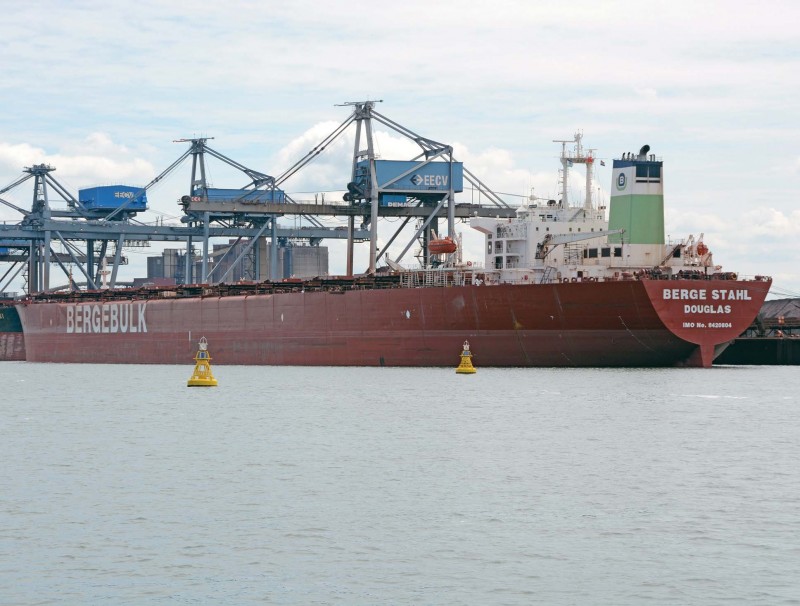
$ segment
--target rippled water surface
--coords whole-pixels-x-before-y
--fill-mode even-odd
[[[796,367],[723,367],[706,370],[479,369],[475,376],[458,376],[450,369],[215,367],[219,388],[186,389],[191,367],[56,365],[2,362],[2,402],[0,432],[0,604],[800,604],[800,413]]]

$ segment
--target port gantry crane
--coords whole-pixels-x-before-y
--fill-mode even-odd
[[[421,240],[424,266],[429,260],[427,244],[438,231],[438,218],[447,218],[447,234],[455,239],[455,218],[464,219],[474,216],[513,217],[516,211],[456,159],[451,146],[420,135],[375,110],[375,100],[342,103],[353,110],[351,114],[298,161],[274,180],[272,187],[278,187],[314,160],[355,123],[355,132],[351,174],[342,203],[315,204],[291,200],[293,206],[269,200],[251,210],[255,212],[284,214],[300,213],[312,216],[347,216],[347,275],[353,275],[353,245],[359,238],[355,225],[356,218],[360,218],[362,230],[367,228],[370,247],[368,273],[374,273],[378,262],[413,218],[421,219],[421,223],[395,260],[400,261],[414,244]],[[376,153],[373,121],[381,124],[415,143],[421,149],[417,155],[405,161],[381,160]],[[197,214],[224,210],[237,201],[211,201],[195,197],[187,205],[187,211]],[[488,204],[456,204],[457,183],[462,176]],[[380,217],[398,217],[404,220],[379,251],[377,223]],[[237,208],[243,208],[240,200]]]
[[[19,222],[0,224],[0,260],[11,264],[0,279],[0,292],[4,292],[23,269],[27,269],[27,289],[29,293],[51,291],[50,266],[56,262],[68,279],[67,288],[78,288],[66,263],[74,265],[84,277],[87,289],[99,288],[102,269],[110,241],[116,246],[111,263],[109,287],[117,286],[118,267],[126,261],[122,253],[123,247],[153,241],[186,242],[185,271],[186,280],[191,282],[193,242],[201,243],[203,251],[199,282],[206,283],[213,277],[208,270],[208,239],[215,237],[237,238],[236,244],[246,237],[250,241],[239,259],[255,247],[256,253],[258,240],[270,228],[273,248],[277,248],[278,239],[320,241],[326,238],[344,238],[342,231],[326,227],[310,216],[311,228],[281,228],[277,222],[277,213],[251,213],[251,208],[237,209],[230,204],[218,212],[193,212],[186,207],[187,198],[206,200],[209,189],[206,177],[206,153],[248,175],[250,183],[236,192],[232,201],[247,201],[259,188],[275,190],[275,181],[269,175],[250,169],[208,146],[206,138],[178,140],[191,143],[187,150],[147,185],[138,189],[114,208],[91,208],[82,202],[53,177],[54,167],[44,164],[24,168],[22,176],[0,190],[0,196],[31,179],[34,183],[31,209],[27,210],[1,197],[0,203],[20,214]],[[192,155],[192,171],[189,192],[181,201],[185,214],[181,219],[182,225],[151,225],[137,220],[136,216],[145,209],[146,193],[176,169]],[[270,277],[277,276],[277,254],[273,254]],[[356,237],[366,239],[369,233],[360,229]],[[56,252],[52,247],[58,241],[65,252]],[[52,203],[59,199],[65,203],[61,208]]]
[[[259,238],[270,236],[270,279],[278,276],[278,241],[303,240],[315,245],[325,238],[347,239],[347,275],[353,275],[353,245],[359,241],[370,241],[368,273],[375,273],[377,264],[413,217],[421,222],[395,261],[400,261],[416,242],[422,242],[423,265],[429,262],[427,245],[437,232],[439,218],[447,218],[447,234],[455,239],[455,220],[475,216],[512,217],[516,211],[453,157],[453,147],[420,135],[374,110],[376,100],[343,103],[354,109],[347,119],[297,162],[276,177],[249,168],[211,148],[206,137],[175,140],[190,145],[170,166],[111,210],[91,207],[80,201],[52,176],[55,167],[42,164],[23,169],[24,175],[0,190],[0,196],[33,177],[35,190],[30,212],[0,197],[0,202],[23,216],[17,224],[0,224],[0,260],[13,262],[0,280],[0,293],[12,282],[23,268],[28,268],[28,289],[30,293],[50,291],[50,265],[55,261],[69,278],[68,288],[77,288],[65,263],[73,263],[84,276],[87,288],[97,290],[110,241],[115,245],[108,287],[116,286],[119,265],[124,263],[123,247],[151,241],[185,241],[185,282],[192,281],[193,243],[200,242],[202,249],[199,282],[223,282],[246,255],[253,260],[253,275],[258,279]],[[356,127],[350,179],[342,202],[321,204],[294,200],[280,187],[322,153],[334,141],[343,135],[353,123]],[[181,197],[182,225],[150,225],[137,220],[137,214],[146,210],[146,193],[192,156],[189,193]],[[415,142],[421,150],[408,161],[381,160],[375,152],[374,121]],[[236,190],[213,190],[207,181],[206,155],[214,158],[247,175],[250,183]],[[223,258],[235,250],[239,255],[222,276],[213,275],[220,262],[208,271],[209,239],[218,237],[237,238],[223,254]],[[455,199],[462,177],[490,204],[456,204]],[[382,249],[378,250],[378,218],[397,217],[404,219]],[[311,225],[300,229],[281,228],[276,220],[283,215],[302,215]],[[326,227],[317,217],[338,216],[347,217],[347,230]],[[66,209],[51,207],[50,189],[66,202]],[[58,253],[51,247],[56,240],[66,252]],[[244,239],[248,240],[244,247],[236,247]],[[362,218],[357,230],[356,218]]]

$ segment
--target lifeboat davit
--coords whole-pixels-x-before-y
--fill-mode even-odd
[[[434,239],[429,242],[428,247],[430,254],[447,254],[455,252],[457,249],[457,244],[451,237],[445,237],[444,238]]]

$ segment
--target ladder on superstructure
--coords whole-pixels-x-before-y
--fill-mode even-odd
[[[546,284],[552,282],[553,275],[557,272],[556,268],[552,266],[546,266],[545,270],[539,283],[542,284]]]

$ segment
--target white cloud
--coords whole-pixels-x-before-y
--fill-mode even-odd
[[[654,100],[658,98],[658,92],[653,88],[643,88],[641,89],[635,89],[635,93],[640,97],[648,101]]]
[[[747,231],[750,238],[760,240],[771,245],[778,241],[800,238],[800,210],[795,210],[788,214],[774,208],[756,208],[744,213],[739,224],[749,226]]]
[[[145,185],[156,173],[151,162],[137,156],[124,146],[116,143],[105,133],[91,133],[80,144],[68,145],[54,153],[26,143],[16,143],[0,142],[0,173],[4,178],[5,184],[9,185],[24,175],[23,169],[34,165],[43,164],[53,167],[52,177],[76,197],[79,189],[93,185],[110,184]],[[24,209],[30,209],[34,180],[29,179],[3,194],[4,199]],[[0,219],[12,221],[21,219],[20,214],[4,206],[0,210]],[[65,207],[65,203],[55,191],[51,191],[49,196],[51,207],[56,208]]]
[[[752,246],[773,247],[777,244],[791,244],[800,238],[800,210],[795,210],[788,213],[773,208],[763,207],[756,207],[739,214],[726,217],[707,212],[688,212],[677,216],[667,212],[667,229],[676,240],[691,233],[697,236],[701,231],[710,235],[752,251]]]
[[[71,181],[84,185],[94,181],[117,182],[131,179],[140,182],[145,181],[154,176],[154,168],[150,161],[135,156],[125,146],[114,143],[106,133],[91,133],[79,145],[67,145],[56,153],[51,153],[42,148],[25,143],[14,143],[0,142],[0,167],[4,173],[22,172],[23,168],[38,164],[47,164],[56,168],[55,176],[63,175]]]

